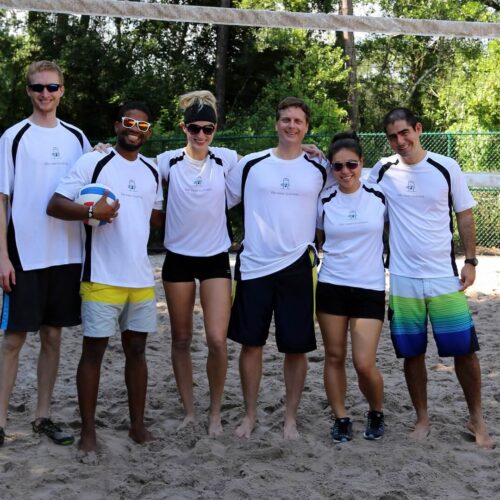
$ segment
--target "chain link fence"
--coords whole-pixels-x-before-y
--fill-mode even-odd
[[[500,132],[462,133],[449,133],[430,132],[422,134],[421,139],[424,148],[456,159],[464,172],[483,172],[500,173]],[[500,250],[500,189],[493,187],[488,188],[471,186],[471,191],[478,204],[474,209],[477,231],[477,243],[483,252],[489,250]],[[275,146],[276,142],[276,134],[235,136],[217,133],[212,145],[234,149],[241,155]],[[360,133],[365,157],[365,166],[371,167],[382,157],[391,155],[391,151],[384,133]],[[178,148],[184,146],[186,141],[184,134],[170,138],[153,138],[143,147],[143,153],[147,156],[154,157],[165,150]],[[306,137],[305,142],[316,143],[323,151],[327,149],[331,136],[323,134],[311,134]],[[236,209],[231,215],[237,238],[241,226],[240,214]],[[152,246],[157,247],[161,242],[159,233],[155,231],[152,235]],[[460,250],[458,233],[456,232],[455,239]]]

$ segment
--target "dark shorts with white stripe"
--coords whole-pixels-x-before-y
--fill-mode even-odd
[[[316,260],[313,250],[308,250],[295,262],[286,268],[270,275],[254,279],[237,281],[228,334],[228,338],[246,346],[262,346],[266,344],[273,313],[276,333],[276,343],[279,351],[285,353],[306,353],[316,349],[316,343],[314,323],[314,299],[316,276]]]
[[[0,328],[7,331],[32,332],[38,331],[42,325],[57,327],[69,327],[79,325],[81,321],[81,302],[79,290],[80,286],[81,264],[69,264],[41,269],[26,271],[16,269],[16,284],[12,286],[12,290],[9,294],[4,290]]]

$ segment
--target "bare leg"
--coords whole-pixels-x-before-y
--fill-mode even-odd
[[[100,376],[101,363],[108,343],[109,338],[98,338],[84,337],[82,349],[82,353],[77,372],[77,385],[79,406],[82,423],[82,427],[80,439],[78,446],[80,450],[86,453],[95,452],[97,447],[95,425],[95,415]]]
[[[209,435],[214,436],[220,435],[223,431],[221,421],[221,406],[227,369],[227,334],[231,305],[231,280],[223,278],[204,280],[200,286],[200,294],[203,311],[208,348],[207,373],[210,390],[210,398]]]
[[[455,357],[455,368],[458,379],[462,387],[469,411],[470,419],[467,425],[468,429],[475,434],[477,447],[491,449],[495,447],[495,443],[488,433],[483,417],[481,405],[481,377],[479,361],[475,352],[469,354]]]
[[[0,427],[6,427],[9,402],[15,382],[17,374],[19,359],[19,354],[26,339],[26,332],[19,332],[5,331],[0,354]]]
[[[50,405],[58,370],[59,362],[61,339],[62,328],[42,325],[40,332],[41,345],[38,363],[37,373],[38,387],[38,400],[36,412],[36,418],[44,417],[48,417],[50,412]]]
[[[191,345],[193,326],[193,314],[195,299],[196,286],[194,282],[164,282],[164,286],[170,319],[172,340],[171,359],[177,386],[181,399],[185,413],[185,417],[181,427],[186,425],[194,420],[193,383],[191,352]]]
[[[427,373],[425,365],[425,354],[404,359],[404,370],[407,385],[413,405],[416,411],[417,418],[414,430],[411,434],[412,437],[418,440],[426,438],[430,431],[430,425],[427,408]]]
[[[284,439],[298,439],[300,436],[297,430],[297,413],[299,404],[307,373],[307,358],[305,354],[293,353],[285,353],[284,370],[284,374],[286,390],[286,412],[284,426]]]
[[[338,418],[343,418],[347,416],[345,407],[346,387],[347,385],[345,364],[347,345],[347,328],[348,322],[347,317],[317,312],[317,316],[323,339],[325,351],[324,370],[324,383],[327,397],[333,414]]]
[[[238,437],[248,439],[256,423],[257,400],[262,372],[262,363],[263,347],[242,346],[239,361],[240,374],[246,414],[242,422],[237,428],[235,432]]]
[[[148,372],[145,354],[145,349],[147,334],[142,332],[124,331],[122,334],[122,344],[126,358],[125,367],[125,378],[128,394],[129,410],[131,423],[129,433],[129,437],[137,443],[142,444],[153,439],[151,432],[146,429],[144,423],[144,414],[147,388]]]
[[[368,401],[370,410],[382,412],[384,390],[383,379],[376,365],[376,356],[382,325],[381,321],[374,319],[368,319],[360,318],[358,319],[351,319],[351,333],[353,356],[353,361],[358,377],[359,388]]]

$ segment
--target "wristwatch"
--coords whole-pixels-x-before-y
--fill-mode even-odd
[[[89,220],[93,218],[93,205],[89,205],[88,210],[87,220],[88,218]]]
[[[466,258],[464,261],[465,264],[469,264],[475,267],[478,265],[478,259],[474,257],[475,258]]]

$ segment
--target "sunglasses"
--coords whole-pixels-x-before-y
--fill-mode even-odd
[[[44,89],[47,89],[48,92],[53,93],[59,90],[62,86],[63,85],[55,83],[51,83],[46,85],[42,84],[32,84],[28,85],[28,88],[34,92],[39,93],[43,92]]]
[[[345,165],[348,169],[352,170],[356,169],[359,165],[359,161],[355,160],[349,160],[345,162],[334,162],[332,163],[332,167],[334,171],[340,172],[344,166]]]
[[[139,129],[138,130],[142,132],[146,132],[150,129],[151,125],[150,122],[137,120],[129,117],[124,116],[121,119],[123,127],[130,129],[135,126]]]
[[[201,130],[204,134],[209,136],[213,134],[215,130],[215,126],[213,125],[209,125],[201,126],[194,124],[190,124],[186,126],[187,131],[192,135],[198,135]]]

